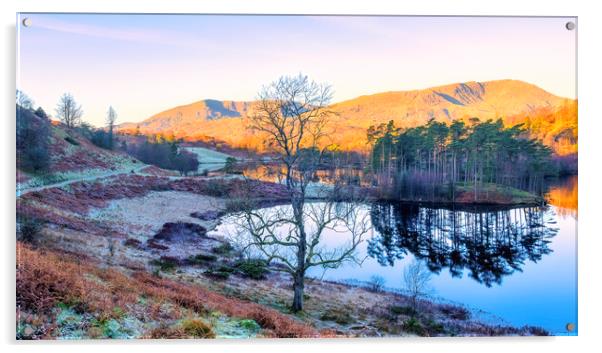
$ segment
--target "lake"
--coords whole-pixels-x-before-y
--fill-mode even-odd
[[[356,249],[357,258],[364,259],[361,264],[346,262],[333,269],[309,268],[308,276],[337,281],[369,281],[376,274],[384,279],[386,288],[402,291],[404,286],[403,275],[404,269],[414,258],[423,261],[432,273],[430,296],[436,299],[462,304],[472,309],[487,312],[481,317],[497,320],[516,326],[530,325],[543,327],[556,335],[576,334],[578,330],[568,333],[565,328],[567,323],[577,324],[577,176],[550,183],[547,195],[550,205],[543,207],[523,207],[508,209],[494,209],[482,207],[465,207],[461,209],[437,208],[394,203],[359,204],[359,209],[370,222],[371,230]],[[349,241],[349,235],[338,229],[323,232],[321,243],[324,249],[338,249]],[[230,238],[236,232],[237,222],[234,216],[226,216],[214,232]],[[291,207],[286,205],[263,209],[267,212],[285,212]]]

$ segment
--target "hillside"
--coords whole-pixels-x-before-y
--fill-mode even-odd
[[[19,111],[19,123],[26,121],[31,125],[29,129],[37,131],[48,129],[48,142],[47,149],[49,158],[47,170],[41,171],[35,171],[25,165],[23,159],[25,150],[32,149],[31,145],[20,146],[17,143],[17,166],[16,175],[19,191],[24,192],[48,185],[77,180],[92,179],[101,176],[112,175],[120,173],[127,173],[151,167],[122,152],[107,150],[96,146],[74,129],[69,129],[57,122],[51,122],[42,118],[27,110],[23,109]]]
[[[554,112],[566,104],[567,99],[556,96],[532,84],[515,80],[501,80],[497,81],[459,83],[419,90],[387,92],[364,96],[333,104],[330,108],[338,114],[331,127],[335,130],[333,141],[343,149],[352,150],[364,150],[366,146],[365,130],[370,126],[394,120],[397,126],[410,127],[423,124],[433,118],[442,122],[479,116],[481,120],[512,117],[512,123],[525,122],[520,118],[542,110]],[[248,114],[252,113],[253,102],[244,102],[204,100],[192,104],[176,107],[155,115],[137,124],[130,123],[119,126],[119,131],[132,133],[138,129],[143,134],[170,134],[190,140],[220,140],[236,147],[245,147],[258,148],[262,142],[262,138],[249,133],[246,129]]]

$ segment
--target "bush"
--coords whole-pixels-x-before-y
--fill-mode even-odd
[[[240,327],[249,331],[255,332],[260,330],[261,328],[259,324],[254,320],[250,319],[244,319],[240,321],[239,324]]]
[[[179,263],[179,261],[175,258],[167,256],[163,256],[159,259],[151,260],[151,265],[158,266],[161,270],[162,271],[166,272],[175,270],[175,269]]]
[[[443,334],[446,332],[445,328],[442,324],[431,319],[429,319],[426,323],[425,328],[428,333],[430,336]]]
[[[17,166],[22,169],[37,172],[44,171],[48,169],[50,165],[50,159],[49,150],[51,131],[50,121],[45,117],[36,115],[30,110],[17,106],[16,142],[17,158]]]
[[[78,146],[81,144],[75,139],[70,136],[66,136],[64,139],[64,140],[73,145]]]
[[[397,315],[403,315],[410,316],[412,317],[417,315],[417,311],[413,308],[410,306],[391,306],[389,309],[392,314]]]
[[[258,280],[264,279],[267,273],[269,272],[267,268],[267,264],[264,260],[260,259],[248,259],[246,260],[239,261],[236,265],[237,270],[245,277]]]
[[[458,306],[448,305],[443,305],[441,308],[441,312],[452,319],[465,321],[469,319],[470,317],[470,312],[466,309],[462,307]]]
[[[353,322],[353,320],[349,313],[345,311],[337,309],[330,309],[325,312],[324,312],[320,318],[320,320],[325,321],[332,321],[338,324],[343,325],[347,325]]]
[[[229,243],[224,243],[220,245],[212,248],[212,251],[213,253],[222,255],[230,253],[233,249],[232,245]]]
[[[215,338],[216,336],[213,331],[212,326],[205,322],[199,319],[188,319],[183,321],[181,325],[183,330],[186,334],[195,338]]]
[[[19,236],[19,240],[30,243],[35,243],[38,239],[41,231],[44,225],[43,221],[37,219],[26,217],[20,217],[18,225],[17,230]]]
[[[187,259],[188,263],[195,265],[205,264],[209,262],[217,261],[217,257],[215,255],[203,254],[198,254],[196,255],[191,256]]]
[[[421,336],[424,336],[425,332],[424,328],[420,322],[416,318],[412,317],[403,323],[403,329],[407,332],[414,333]]]
[[[187,173],[198,169],[199,162],[196,154],[183,150],[179,150],[177,141],[173,140],[168,140],[160,136],[152,140],[148,140],[138,144],[133,144],[127,145],[127,152],[135,157],[145,163],[154,165],[161,168],[175,170],[179,171],[182,175],[186,175]]]
[[[205,275],[205,276],[215,280],[226,280],[230,277],[230,272],[226,271],[222,271],[219,269],[209,269],[202,273]]]
[[[423,335],[425,334],[425,330],[421,323],[415,318],[413,317],[405,321],[403,325],[403,329],[407,332],[414,333],[418,335]]]
[[[384,289],[385,279],[381,276],[377,275],[373,275],[368,282],[368,289],[373,292],[380,292]]]
[[[233,157],[227,157],[225,162],[224,171],[227,173],[232,173],[235,165],[236,163],[236,159]]]

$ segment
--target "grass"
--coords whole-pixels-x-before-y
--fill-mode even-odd
[[[211,325],[199,319],[187,319],[181,322],[181,326],[183,331],[188,335],[194,338],[215,338],[215,333],[214,333]]]
[[[115,269],[97,266],[85,257],[56,253],[50,250],[37,250],[21,242],[17,242],[18,265],[16,276],[16,299],[22,320],[18,324],[21,334],[29,333],[28,337],[57,337],[58,329],[52,312],[62,302],[77,314],[92,316],[97,328],[95,334],[100,337],[117,332],[124,332],[128,325],[127,318],[141,311],[156,325],[141,327],[135,337],[178,338],[207,332],[191,324],[187,333],[181,325],[174,325],[175,321],[192,317],[201,318],[216,310],[226,316],[255,321],[262,329],[262,334],[271,337],[316,337],[320,334],[311,327],[277,311],[262,305],[228,297],[191,283],[182,283],[166,278],[158,278],[147,272],[140,271],[127,275]],[[32,312],[41,318],[28,319],[27,312]],[[115,320],[120,328],[116,331],[117,327],[111,320]]]
[[[478,186],[477,191],[477,200],[484,202],[514,204],[527,204],[538,203],[542,201],[541,197],[523,190],[521,190],[508,186],[491,183],[483,183]],[[456,183],[456,192],[459,194],[465,194],[460,196],[461,199],[472,200],[474,196],[474,186],[470,183]]]

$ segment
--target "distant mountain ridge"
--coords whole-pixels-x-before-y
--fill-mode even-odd
[[[543,109],[555,110],[567,102],[567,98],[558,97],[532,84],[516,80],[495,80],[497,81],[457,83],[418,90],[385,92],[362,96],[352,99],[332,104],[330,108],[338,113],[332,124],[337,128],[333,140],[344,149],[365,149],[365,131],[370,126],[394,120],[397,126],[406,127],[421,125],[432,119],[449,122],[454,120],[477,117],[483,120],[508,117],[531,113]],[[130,132],[137,129],[144,134],[170,134],[190,140],[201,139],[214,139],[239,147],[253,147],[254,143],[252,134],[246,130],[247,117],[252,111],[254,102],[202,100],[197,102],[172,108],[157,114],[139,123],[127,123],[119,126],[118,130]]]

